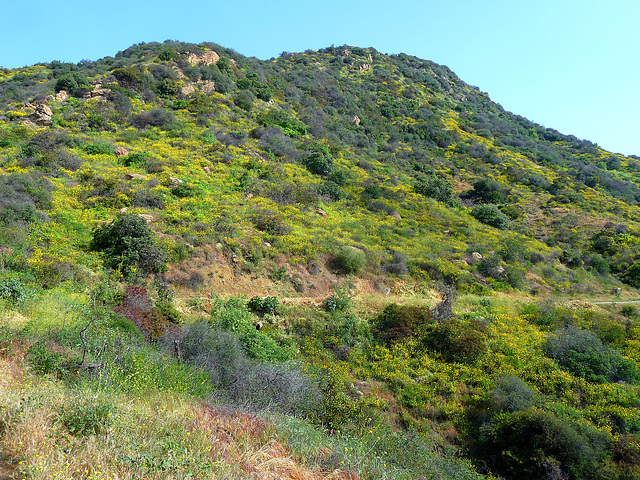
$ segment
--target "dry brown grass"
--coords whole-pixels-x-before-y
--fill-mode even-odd
[[[0,428],[2,432],[0,478],[34,478],[46,480],[132,480],[137,479],[166,480],[180,478],[203,479],[302,480],[332,479],[337,480],[357,480],[357,475],[339,469],[325,470],[319,467],[305,465],[279,439],[274,426],[256,415],[203,404],[198,400],[167,393],[160,393],[142,398],[86,390],[70,389],[51,376],[37,377],[30,373],[26,365],[23,345],[16,340],[0,354]],[[60,420],[59,411],[93,401],[109,402],[115,407],[108,428],[98,435],[73,436]]]

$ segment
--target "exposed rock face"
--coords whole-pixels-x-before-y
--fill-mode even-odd
[[[36,124],[42,126],[49,126],[53,124],[52,120],[53,112],[46,104],[41,104],[36,106],[33,114],[29,118]]]
[[[360,125],[361,121],[361,119],[356,115],[355,117],[354,115],[353,121],[355,124],[356,125]]]
[[[200,88],[202,92],[202,93],[209,94],[215,92],[215,82],[211,81],[202,84]]]
[[[105,88],[97,88],[90,92],[90,97],[92,98],[105,96],[111,92],[111,89]]]
[[[116,156],[116,157],[120,158],[121,157],[126,156],[130,153],[129,152],[125,147],[119,146],[115,148],[114,152]]]
[[[70,94],[65,90],[61,90],[55,95],[55,99],[59,101],[64,101],[70,98]]]
[[[180,93],[182,97],[187,97],[195,93],[195,89],[193,85],[191,84],[190,84],[181,88],[181,89]]]
[[[201,64],[209,65],[214,64],[218,62],[220,58],[218,54],[214,51],[208,51],[201,54],[194,53],[190,53],[187,58],[188,62],[194,65]]]
[[[473,252],[471,255],[471,259],[473,264],[474,264],[480,261],[484,258],[483,255],[478,252]]]
[[[366,63],[359,66],[359,72],[362,73],[363,73],[371,69],[371,64]]]

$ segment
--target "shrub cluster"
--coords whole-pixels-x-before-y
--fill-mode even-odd
[[[385,307],[375,321],[373,332],[376,338],[381,341],[388,344],[404,340],[423,332],[426,325],[433,323],[430,310],[426,307],[402,305],[393,303]]]
[[[158,273],[165,270],[168,257],[166,253],[157,245],[154,236],[145,219],[135,214],[120,214],[113,222],[98,226],[93,232],[93,237],[90,243],[91,250],[103,253],[105,263],[108,267],[118,271],[127,279],[132,279],[154,273]]]

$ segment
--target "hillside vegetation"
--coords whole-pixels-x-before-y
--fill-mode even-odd
[[[640,477],[640,324],[632,300],[640,284],[640,207],[640,158],[609,153],[591,142],[545,128],[509,112],[443,66],[406,55],[384,55],[372,48],[342,46],[260,60],[211,44],[168,42],[136,45],[112,57],[75,64],[56,62],[0,72],[0,478],[188,478],[483,479],[630,479]]]

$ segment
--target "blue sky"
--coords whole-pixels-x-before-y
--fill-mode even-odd
[[[222,2],[197,0],[165,1],[112,0],[108,2],[29,0],[16,1],[0,0],[0,66],[13,68],[53,60],[77,62],[83,59],[93,60],[116,53],[136,43],[171,39],[194,43],[214,42],[249,56],[265,59],[276,57],[284,51],[293,52],[345,44],[374,48],[383,53],[405,53],[447,65],[463,80],[489,93],[492,99],[511,111],[550,128],[596,142],[604,148],[619,153],[640,155],[640,0],[540,0],[532,3],[513,0],[385,1],[353,1],[295,2],[286,0],[258,1],[239,0]]]

